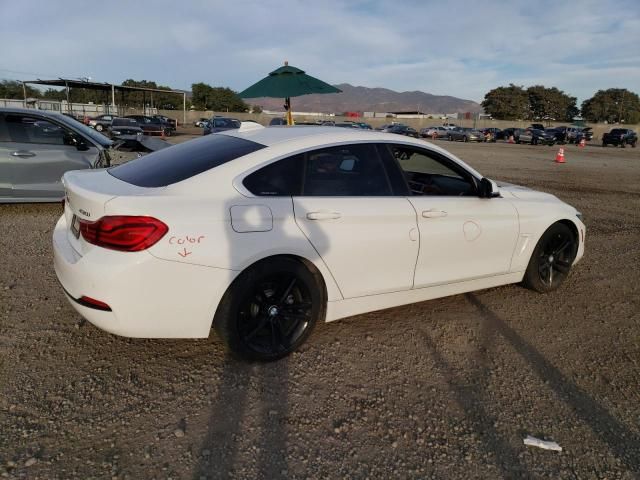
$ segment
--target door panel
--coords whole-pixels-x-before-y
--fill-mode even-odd
[[[296,222],[329,268],[345,298],[412,289],[413,277],[419,246],[415,211],[407,199],[400,197],[293,197]]]
[[[483,199],[474,197],[454,197],[417,196],[409,198],[418,213],[418,221],[420,233],[420,248],[414,282],[415,288],[467,280],[474,278],[501,274],[509,271],[512,256],[518,236],[518,221],[515,208],[506,199],[500,198]]]
[[[98,156],[98,151],[94,146],[85,151],[79,151],[74,146],[58,145],[34,144],[25,143],[23,144],[13,143],[9,149],[5,144],[0,151],[5,158],[8,177],[12,187],[12,196],[27,198],[62,198],[64,193],[61,181],[62,175],[69,170],[88,169]],[[22,156],[12,156],[13,152],[29,154]]]

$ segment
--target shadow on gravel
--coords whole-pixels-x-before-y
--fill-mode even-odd
[[[193,475],[193,480],[238,478],[245,477],[271,479],[287,478],[286,437],[285,425],[288,408],[287,395],[288,367],[287,360],[266,364],[251,364],[238,360],[227,354],[212,406],[206,435],[198,453],[200,459],[195,468]],[[258,397],[258,408],[253,412],[250,396],[252,387],[254,395]],[[246,458],[256,458],[255,470],[258,476],[251,475],[252,466]],[[256,437],[253,443],[246,439]]]
[[[556,395],[572,408],[575,413],[611,450],[625,466],[635,473],[640,472],[640,437],[622,424],[610,413],[565,376],[531,345],[522,338],[498,316],[481,302],[472,294],[465,294],[466,299],[478,309],[485,322],[496,332],[503,336],[524,359],[530,364],[537,375],[548,384],[555,391]]]
[[[421,331],[428,350],[431,354],[437,368],[454,394],[456,402],[464,413],[466,419],[481,439],[481,446],[487,455],[494,459],[494,464],[502,471],[502,478],[509,479],[527,478],[527,468],[519,461],[518,454],[509,443],[497,430],[494,425],[497,419],[486,411],[482,405],[485,395],[488,372],[486,365],[486,358],[484,354],[479,354],[477,372],[475,379],[470,382],[465,379],[459,378],[453,373],[454,369],[442,356],[438,351],[435,344],[425,331]],[[483,328],[483,346],[488,347],[490,338],[487,329]]]

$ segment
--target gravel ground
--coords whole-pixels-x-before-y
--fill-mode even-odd
[[[47,479],[80,478],[134,479],[293,478],[475,478],[640,479],[640,149],[566,148],[567,165],[553,164],[556,148],[497,144],[456,144],[438,141],[486,175],[552,192],[584,212],[588,231],[586,255],[560,290],[544,296],[513,285],[377,312],[318,327],[301,351],[275,364],[246,364],[229,357],[214,334],[207,340],[137,340],[112,336],[83,321],[66,302],[52,268],[51,233],[60,211],[60,205],[0,205],[0,476],[11,478]],[[527,433],[560,443],[562,453],[522,445]]]

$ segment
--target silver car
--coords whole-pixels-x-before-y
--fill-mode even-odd
[[[111,140],[90,128],[64,115],[37,110],[26,109],[0,108],[0,202],[5,203],[32,202],[52,202],[61,200],[64,195],[61,178],[64,173],[70,170],[98,168],[110,165],[108,150],[112,144]]]

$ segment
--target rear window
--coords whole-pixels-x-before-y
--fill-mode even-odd
[[[162,187],[182,181],[235,159],[264,148],[266,146],[250,141],[230,136],[214,134],[167,148],[161,150],[108,170],[110,174],[121,180],[134,185],[144,187]]]

